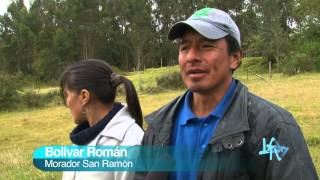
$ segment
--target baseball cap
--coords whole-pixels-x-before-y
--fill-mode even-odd
[[[235,23],[230,16],[230,15],[223,11],[215,8],[204,8],[197,11],[193,14],[186,20],[175,23],[170,29],[168,35],[168,40],[173,40],[177,38],[182,36],[184,31],[188,27],[190,27],[206,38],[209,39],[219,39],[224,37],[230,35],[237,41],[240,48],[241,46],[240,33],[239,29]]]

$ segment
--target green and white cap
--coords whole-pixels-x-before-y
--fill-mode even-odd
[[[174,40],[182,36],[186,28],[190,27],[203,36],[208,39],[219,39],[224,37],[230,35],[237,41],[240,48],[241,46],[240,33],[239,29],[235,23],[232,19],[229,14],[221,10],[213,8],[204,8],[197,11],[191,16],[187,20],[178,22],[171,27],[168,34],[168,40]]]

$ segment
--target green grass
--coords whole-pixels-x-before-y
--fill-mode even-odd
[[[41,109],[10,112],[4,112],[0,113],[0,122],[2,126],[0,133],[0,179],[61,179],[61,172],[44,172],[36,169],[32,163],[32,154],[35,149],[41,146],[48,145],[70,145],[69,133],[74,126],[69,110],[63,106],[54,106]],[[312,73],[299,75],[291,77],[284,77],[279,74],[275,74],[272,80],[261,80],[253,75],[249,75],[248,80],[245,73],[236,73],[235,77],[239,79],[248,86],[250,90],[256,94],[277,104],[289,110],[294,116],[301,127],[308,144],[312,157],[318,173],[320,174],[320,93],[320,74]],[[177,96],[183,93],[183,91],[165,91],[155,94],[139,93],[142,108],[145,115],[162,106],[173,99]],[[134,81],[134,84],[144,86],[155,86],[155,77],[167,72],[178,70],[178,66],[168,68],[150,69],[143,72],[135,73],[131,73],[127,76]],[[125,99],[120,96],[119,100]],[[267,75],[261,75],[267,78]]]
[[[179,67],[177,66],[169,66],[171,67],[154,68],[146,69],[145,71],[133,72],[128,74],[127,77],[131,80],[132,80],[135,86],[138,90],[142,90],[147,88],[148,87],[155,87],[157,86],[156,82],[156,78],[162,75],[170,72],[179,71]]]
[[[33,91],[38,94],[47,94],[51,92],[51,93],[54,92],[59,91],[59,87],[48,87],[44,88],[34,88],[36,89],[32,88],[28,88],[23,90],[25,92],[29,91]]]

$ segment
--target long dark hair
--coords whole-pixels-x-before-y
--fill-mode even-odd
[[[123,83],[126,91],[126,100],[128,107],[129,114],[135,119],[137,124],[142,127],[143,123],[143,119],[142,112],[140,104],[137,93],[133,84],[130,80],[123,76],[117,74],[113,72],[110,65],[104,61],[94,59],[86,60],[79,61],[66,68],[62,75],[60,82],[60,93],[64,103],[66,103],[65,90],[67,89],[76,91],[79,94],[81,90],[86,89],[96,97],[96,99],[103,103],[108,104],[113,104],[115,100],[116,94],[116,90],[119,85]]]

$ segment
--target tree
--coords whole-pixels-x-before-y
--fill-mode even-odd
[[[314,62],[315,70],[320,71],[320,50],[319,52],[320,46],[320,4],[315,1],[309,0],[300,0],[296,5],[294,9],[294,19],[296,23],[297,34],[294,36],[297,40],[295,44],[297,44],[296,50],[299,53],[304,53],[310,57],[311,61]]]
[[[2,56],[5,60],[4,66],[7,72],[12,73],[23,72],[21,73],[31,74],[32,72],[33,49],[35,41],[35,36],[29,27],[29,18],[27,10],[23,3],[23,0],[14,1],[10,4],[8,8],[8,12],[4,14],[3,18],[1,19],[2,29],[1,38],[3,42],[3,45],[1,49]]]
[[[152,39],[151,13],[151,9],[150,4],[146,3],[146,1],[136,0],[129,0],[125,1],[110,1],[110,8],[111,16],[115,19],[119,28],[119,32],[121,35],[119,41],[126,42],[121,44],[125,47],[134,59],[135,70],[140,70],[145,58],[150,52],[149,44]]]

